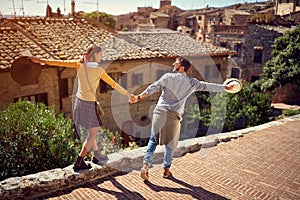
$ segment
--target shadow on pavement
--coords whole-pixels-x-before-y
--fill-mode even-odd
[[[117,181],[115,178],[117,176],[125,175],[127,173],[121,172],[115,174],[114,175],[103,178],[97,181],[94,181],[89,184],[84,185],[84,187],[93,189],[97,191],[113,195],[118,199],[122,200],[127,199],[142,200],[146,200],[140,193],[130,190],[129,190]],[[97,185],[102,183],[106,181],[110,181],[114,186],[120,190],[120,192],[99,187]]]
[[[57,191],[50,194],[35,198],[31,198],[27,200],[42,200],[50,198],[54,198],[58,196],[67,195],[71,193],[80,188],[85,188],[92,189],[100,193],[105,193],[116,196],[114,197],[117,197],[112,199],[118,199],[122,200],[126,199],[141,200],[146,200],[140,193],[130,190],[129,190],[121,184],[114,178],[118,176],[126,175],[128,173],[122,172],[118,172],[114,174],[106,177],[100,178],[100,179],[85,183],[81,185],[74,186],[60,190]],[[111,190],[110,189],[102,188],[96,185],[98,185],[103,183],[107,181],[111,182],[114,186],[115,188]],[[115,192],[116,188],[120,190],[120,192],[116,191]]]
[[[211,199],[226,200],[228,199],[219,195],[208,191],[200,187],[194,186],[191,185],[183,181],[176,178],[172,175],[171,175],[168,179],[176,183],[185,187],[186,188],[175,188],[162,186],[156,185],[152,183],[149,181],[144,181],[145,184],[151,189],[156,192],[166,191],[180,194],[187,194],[192,196],[193,198],[198,199]]]

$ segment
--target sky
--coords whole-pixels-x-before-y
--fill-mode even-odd
[[[13,15],[15,9],[16,15],[21,16],[23,15],[23,9],[25,14],[25,15],[36,16],[45,16],[47,3],[52,7],[52,11],[56,13],[58,6],[63,14],[68,15],[71,11],[71,0],[0,0],[0,11],[2,15]],[[159,8],[160,0],[75,0],[75,10],[76,12],[80,11],[89,12],[97,11],[104,12],[109,14],[116,15],[124,14],[137,11],[137,7],[141,7],[150,6],[154,8]],[[180,8],[184,10],[204,8],[208,5],[214,7],[221,7],[238,3],[252,2],[256,2],[267,1],[265,0],[172,0],[172,5]]]

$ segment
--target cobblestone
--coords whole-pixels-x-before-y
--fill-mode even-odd
[[[300,150],[299,146],[300,140],[300,118],[298,114],[298,120],[290,119],[265,125],[248,130],[244,130],[243,136],[225,143],[222,142],[215,146],[208,148],[202,148],[197,151],[175,158],[171,169],[173,176],[169,179],[162,178],[163,169],[161,163],[156,163],[149,170],[150,175],[149,181],[143,182],[139,175],[139,171],[135,169],[125,172],[120,171],[114,174],[91,181],[79,186],[75,186],[57,191],[37,199],[59,200],[64,199],[172,199],[262,199],[270,200],[283,199],[300,199]]]

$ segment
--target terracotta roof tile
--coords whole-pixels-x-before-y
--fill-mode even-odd
[[[1,55],[1,69],[9,68],[14,59],[19,57],[19,49],[29,49],[33,55],[43,58],[68,59],[77,59],[81,58],[82,54],[90,43],[100,44],[104,50],[103,56],[103,60],[128,59],[136,59],[157,57],[157,52],[145,51],[140,47],[136,45],[114,36],[114,34],[96,26],[95,26],[84,20],[64,19],[25,18],[13,20],[15,29],[7,27],[0,29],[0,38],[1,45],[0,49]],[[13,56],[9,56],[13,50]]]
[[[187,36],[175,31],[165,31],[163,32],[133,32],[121,33],[124,38],[128,37],[128,40],[133,40],[136,42],[140,43],[140,45],[150,50],[155,50],[166,56],[176,56],[178,55],[183,56],[190,55],[188,56],[197,55],[206,55],[229,54],[231,51],[228,49],[224,48],[207,43],[203,42],[197,42],[193,39],[191,37]]]
[[[126,33],[116,34],[103,29],[84,20],[66,19],[23,18],[21,19],[14,19],[12,28],[6,27],[0,29],[0,69],[8,69],[13,61],[19,57],[19,51],[22,49],[29,49],[33,55],[43,58],[68,59],[80,59],[87,46],[93,43],[100,44],[104,50],[103,55],[103,60],[114,60],[118,59],[123,60],[162,57],[166,56],[189,55],[227,54],[229,50],[211,45],[206,43],[198,43],[189,37],[173,31],[149,33],[150,32]]]
[[[105,60],[114,60],[120,58],[124,55],[131,51],[136,52],[140,50],[140,47],[114,37],[113,34],[101,28],[94,26],[86,21],[84,20],[72,20],[50,21],[45,20],[45,22],[39,22],[40,24],[35,23],[29,24],[35,32],[31,32],[40,42],[42,39],[41,45],[46,48],[50,50],[49,52],[53,55],[53,57],[62,59],[77,58],[81,57],[82,53],[90,43],[97,43],[101,45],[104,49],[103,58]],[[46,24],[47,21],[47,25],[43,28],[39,28],[41,23]],[[143,58],[142,54],[138,55]],[[50,34],[46,34],[49,30]],[[126,56],[125,57],[132,59],[130,57]],[[27,29],[29,27],[23,27]],[[136,58],[136,56],[131,57]]]
[[[29,49],[30,47],[30,51],[35,54],[43,55],[44,57],[49,58],[49,55],[39,47],[33,43],[33,42],[18,31],[14,29],[5,27],[0,29],[0,39],[1,37],[0,44],[1,42],[0,49],[0,68],[2,69],[6,69],[10,68],[11,63],[16,59],[20,57],[20,53],[19,55],[20,50],[25,49]]]

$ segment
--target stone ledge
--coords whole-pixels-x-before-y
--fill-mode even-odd
[[[62,169],[55,169],[41,172],[21,177],[9,178],[0,182],[0,199],[15,199],[34,198],[62,189],[82,184],[86,182],[95,180],[115,173],[118,171],[128,171],[138,169],[142,166],[142,162],[146,147],[142,147],[137,149],[115,153],[108,155],[109,160],[104,167],[91,163],[93,168],[87,171],[83,171],[79,173],[75,173],[71,165]],[[174,153],[174,157],[179,157],[184,155],[187,153],[196,152],[203,148],[208,148],[216,145],[221,142],[226,142],[241,137],[245,134],[255,131],[260,130],[274,126],[278,126],[289,121],[300,121],[300,115],[289,117],[254,127],[248,128],[241,130],[231,132],[215,134],[204,137],[195,138],[179,141],[178,148]],[[157,146],[154,159],[154,162],[162,162],[164,150],[163,146]]]

